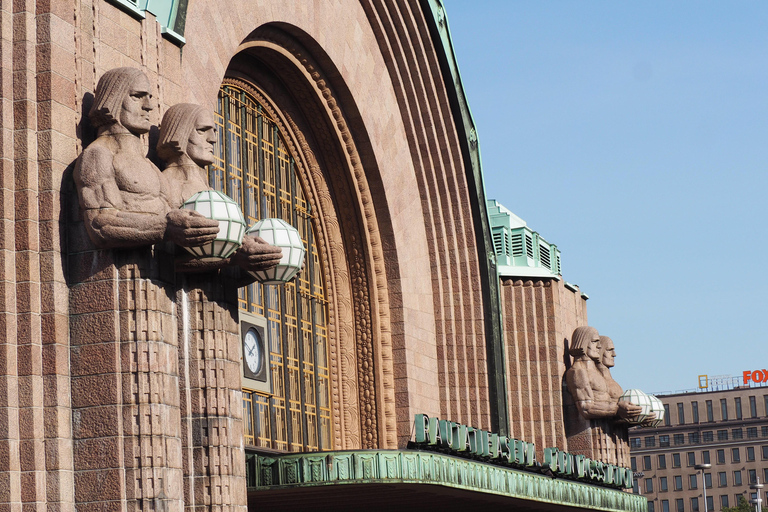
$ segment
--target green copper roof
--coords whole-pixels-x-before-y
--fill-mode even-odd
[[[530,229],[525,222],[495,200],[488,200],[487,203],[491,226],[495,252],[497,259],[497,268],[500,276],[517,277],[549,277],[559,279],[561,272],[560,252],[555,245],[548,242],[538,233]]]
[[[479,501],[494,499],[500,504],[506,499],[521,509],[527,509],[525,502],[537,509],[546,504],[586,510],[644,512],[648,509],[645,497],[614,489],[539,474],[433,452],[409,450],[366,450],[304,453],[273,456],[255,455],[249,462],[251,472],[249,498],[257,503],[271,494],[279,494],[280,498],[299,495],[302,489],[309,492],[316,491],[313,499],[333,499],[337,505],[342,505],[353,489],[358,489],[357,495],[379,496],[379,489],[388,485],[413,499],[420,488],[433,498],[454,493],[458,490],[465,491],[460,497],[466,501],[474,496]],[[368,491],[359,492],[362,483]],[[378,502],[370,505],[383,506],[387,504]]]
[[[179,45],[183,45],[185,42],[184,33],[188,0],[108,0],[108,2],[118,7],[139,19],[143,19],[146,17],[145,13],[149,12],[155,15],[157,21],[161,26],[161,32],[163,36]]]

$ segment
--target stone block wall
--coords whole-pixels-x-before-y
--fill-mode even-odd
[[[586,300],[582,298],[580,292],[567,289],[563,282],[553,279],[501,278],[501,290],[506,356],[508,401],[510,410],[510,437],[536,443],[538,460],[543,460],[543,450],[548,447],[556,447],[567,451],[569,447],[566,439],[563,406],[563,377],[569,364],[568,343],[575,327],[587,324]]]

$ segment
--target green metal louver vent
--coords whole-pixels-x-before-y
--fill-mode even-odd
[[[560,252],[554,244],[550,244],[536,232],[527,227],[525,222],[494,200],[488,200],[487,204],[499,274],[503,276],[511,276],[550,277],[559,278],[561,271],[561,263]]]

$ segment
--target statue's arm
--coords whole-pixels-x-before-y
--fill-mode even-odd
[[[588,419],[595,419],[615,416],[619,408],[617,401],[612,401],[596,400],[591,385],[590,376],[588,370],[583,368],[572,367],[566,375],[566,383],[569,390],[574,399],[577,408],[581,415]]]
[[[100,249],[119,247],[133,247],[152,244],[162,240],[166,230],[165,210],[156,214],[131,212],[126,211],[122,194],[116,183],[112,152],[106,147],[93,145],[84,151],[76,167],[74,175],[83,212],[86,229],[93,243]]]

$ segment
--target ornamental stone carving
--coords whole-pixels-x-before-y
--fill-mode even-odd
[[[168,202],[171,208],[177,209],[190,197],[198,192],[211,189],[208,183],[206,171],[204,167],[214,162],[215,124],[211,112],[199,105],[184,103],[171,106],[162,119],[157,150],[158,156],[167,162],[167,166],[163,173],[166,178]],[[279,264],[282,254],[281,249],[267,243],[259,237],[245,235],[241,246],[230,259],[212,264],[217,267],[226,264],[236,265],[248,272],[255,272],[269,269]],[[211,264],[198,261],[186,256],[186,263],[176,263],[179,270],[206,270]]]
[[[75,165],[74,177],[87,232],[94,245],[100,249],[142,247],[169,240],[181,246],[200,246],[214,239],[218,230],[218,224],[192,211],[172,208],[168,201],[168,186],[161,172],[146,156],[141,136],[151,130],[150,113],[156,108],[149,81],[141,70],[127,67],[108,70],[97,83],[94,103],[88,115],[97,131],[97,139],[85,149]]]

